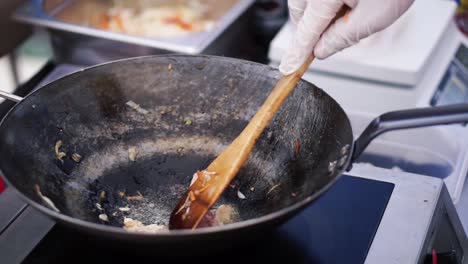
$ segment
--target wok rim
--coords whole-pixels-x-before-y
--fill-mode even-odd
[[[209,227],[204,227],[193,229],[172,229],[167,232],[155,233],[148,233],[127,231],[121,227],[106,225],[87,221],[57,212],[31,199],[12,184],[0,166],[0,175],[7,185],[7,188],[12,188],[20,197],[25,202],[41,213],[51,218],[72,226],[89,231],[94,231],[133,238],[140,238],[149,239],[179,237],[187,237],[209,235],[209,234],[227,232],[238,230],[279,219],[283,216],[290,215],[289,219],[293,217],[292,213],[303,209],[329,190],[343,175],[344,171],[352,163],[351,158],[352,155],[348,155],[347,159],[343,166],[337,170],[330,177],[331,180],[321,188],[312,194],[307,196],[303,199],[281,209],[261,216],[221,226]],[[139,56],[110,61],[90,66],[63,76],[38,88],[34,91],[24,96],[22,100],[14,105],[5,115],[0,122],[0,130],[2,130],[5,122],[16,109],[21,104],[28,98],[33,95],[48,87],[53,83],[87,71],[91,71],[96,68],[111,64],[117,64],[121,62],[143,60],[155,58],[167,58],[171,57],[190,58],[201,58],[223,60],[245,64],[255,65],[275,71],[279,70],[273,66],[243,59],[213,55],[169,54],[163,54],[161,55],[153,55]],[[346,118],[352,140],[349,144],[354,150],[354,137],[352,131],[352,127],[348,116],[339,103],[331,96],[320,88],[308,81],[301,78],[297,84],[304,83],[319,90],[329,97],[338,109]]]

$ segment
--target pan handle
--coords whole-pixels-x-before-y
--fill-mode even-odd
[[[373,139],[383,133],[394,130],[413,128],[437,125],[441,125],[457,123],[464,123],[468,122],[468,104],[454,104],[452,105],[420,108],[390,112],[383,114],[372,121],[354,143],[354,148],[350,166],[355,160],[357,160],[364,150]]]
[[[0,90],[0,98],[2,98],[16,102],[19,102],[23,100],[23,98],[19,96],[9,93],[5,92]]]

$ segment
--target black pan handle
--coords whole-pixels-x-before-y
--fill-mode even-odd
[[[381,115],[373,120],[355,142],[354,147],[351,164],[361,155],[364,150],[373,139],[383,133],[394,130],[413,128],[437,125],[441,125],[457,123],[464,123],[468,122],[468,104],[453,104],[453,105],[419,108],[389,112]]]

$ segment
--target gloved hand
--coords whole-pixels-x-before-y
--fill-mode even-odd
[[[288,4],[292,23],[295,25],[295,29],[294,36],[281,62],[279,69],[284,75],[288,75],[298,69],[312,51],[317,59],[324,59],[342,50],[355,44],[360,40],[386,28],[392,24],[410,7],[414,0],[288,0]],[[330,23],[344,4],[351,8],[350,12],[337,20],[327,29]]]

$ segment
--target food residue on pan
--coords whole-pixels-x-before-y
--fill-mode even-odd
[[[138,151],[136,147],[130,147],[128,150],[128,155],[130,160],[132,161],[136,161],[136,158],[138,154]]]
[[[129,101],[125,104],[138,112],[142,114],[148,114],[149,112],[149,111],[143,108],[142,107],[131,100]]]
[[[157,233],[163,231],[167,231],[168,227],[164,225],[159,225],[155,224],[145,225],[141,222],[137,220],[135,220],[131,218],[124,218],[124,223],[123,228],[128,231],[138,232],[147,233]]]
[[[66,155],[66,153],[65,152],[61,152],[60,149],[63,144],[63,141],[62,140],[58,140],[55,144],[54,151],[55,149],[55,154],[57,159],[62,161],[62,160]]]
[[[192,120],[190,119],[186,119],[185,121],[185,125],[188,126],[192,125]]]
[[[239,220],[240,216],[238,212],[234,206],[226,204],[221,204],[219,207],[210,209],[202,220],[199,225],[200,228],[205,227],[213,227],[225,225],[233,223]]]
[[[77,163],[79,163],[81,161],[82,157],[80,154],[76,153],[72,154],[72,160],[76,162]]]
[[[107,215],[105,214],[101,214],[97,217],[99,217],[99,219],[105,222],[109,222],[109,219]]]
[[[130,208],[128,207],[121,207],[118,209],[122,212],[129,212],[130,210]]]
[[[36,192],[38,195],[42,200],[44,202],[51,208],[57,212],[61,212],[60,211],[55,205],[50,198],[47,197],[43,195],[40,189],[39,185],[36,184],[34,187]]]
[[[143,194],[142,196],[141,192],[137,191],[137,195],[133,196],[128,196],[126,197],[128,201],[140,201],[144,199]]]
[[[209,182],[210,182],[212,178],[216,176],[216,172],[212,172],[205,170],[201,170],[203,171],[197,171],[193,176],[190,184],[190,188],[195,182],[200,182],[199,184],[200,188],[193,190],[189,191],[185,201],[175,213],[175,216],[183,211],[182,220],[185,220],[188,215],[190,211],[190,207],[191,203],[197,199],[197,196],[209,189],[211,185]]]
[[[279,183],[270,188],[268,192],[266,193],[267,197],[269,194],[280,186],[281,186],[281,183]]]
[[[241,199],[246,199],[246,196],[239,190],[238,189],[237,194],[238,198]]]
[[[182,147],[178,147],[176,151],[179,156],[184,156],[184,148]]]
[[[105,200],[106,198],[106,192],[105,191],[101,191],[100,194],[99,198],[101,202]]]
[[[215,214],[215,224],[218,225],[225,225],[230,224],[234,222],[239,218],[239,214],[232,205],[228,205],[222,204],[216,209]]]
[[[239,214],[235,207],[231,205],[226,204],[222,204],[216,208],[211,209],[206,215],[202,221],[199,227],[212,227],[221,226],[233,223],[239,220]],[[131,232],[154,233],[158,233],[162,232],[169,231],[168,225],[154,224],[149,224],[147,225],[138,220],[128,217],[124,217],[123,225],[122,228],[126,230]]]

